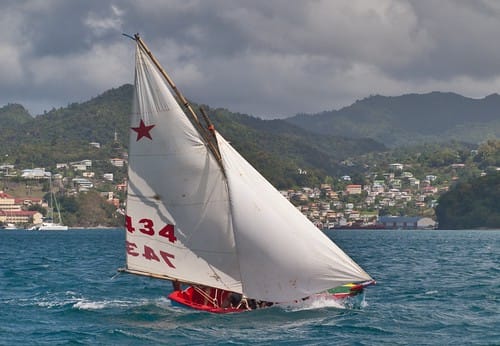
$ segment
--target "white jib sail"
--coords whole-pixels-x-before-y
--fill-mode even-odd
[[[220,136],[217,137],[228,180],[233,220],[233,230],[235,237],[244,292],[247,296],[274,302],[287,302],[314,294],[346,283],[370,280],[370,276],[362,269],[322,232],[315,226],[286,199]]]
[[[135,110],[131,118],[132,124],[129,154],[129,178],[127,204],[127,269],[239,292],[251,298],[276,302],[285,302],[305,297],[348,282],[370,280],[370,276],[365,272],[291,204],[217,133],[217,138],[225,171],[225,175],[199,134],[177,103],[164,79],[145,52],[138,45],[136,53]]]

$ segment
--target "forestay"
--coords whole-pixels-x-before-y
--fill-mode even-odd
[[[370,280],[370,276],[365,272],[292,205],[216,132],[216,136],[223,163],[218,163],[197,129],[192,124],[174,98],[165,79],[142,47],[138,43],[136,53],[135,95],[129,153],[129,178],[127,204],[127,269],[145,275],[152,275],[234,291],[254,299],[277,302],[285,302],[305,297],[318,292],[350,282]]]

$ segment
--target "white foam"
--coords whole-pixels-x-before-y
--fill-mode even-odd
[[[73,304],[73,308],[84,310],[99,310],[108,308],[121,307],[129,307],[138,304],[130,301],[118,300],[108,300],[94,301],[83,298],[80,299],[76,299],[78,300]]]
[[[313,297],[309,299],[302,301],[294,303],[283,305],[286,310],[296,311],[305,310],[310,310],[326,308],[333,308],[344,309],[346,308],[345,304],[343,300],[334,299],[321,296],[323,297]]]
[[[146,304],[148,302],[140,301],[118,300],[94,300],[83,297],[75,292],[73,291],[67,291],[63,293],[46,293],[45,295],[29,299],[37,306],[50,309],[53,308],[58,308],[66,306],[77,309],[84,310],[98,310],[108,308],[133,306]]]
[[[90,301],[82,300],[73,304],[73,308],[79,309],[82,310],[98,310],[106,308],[109,304],[109,303],[105,301],[100,302],[94,301]]]

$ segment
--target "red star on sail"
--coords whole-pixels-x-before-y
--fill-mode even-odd
[[[152,140],[151,134],[150,133],[151,129],[156,125],[151,125],[147,126],[145,125],[143,120],[141,119],[138,127],[131,127],[131,129],[137,132],[137,137],[136,141],[139,141],[142,137],[146,137]]]

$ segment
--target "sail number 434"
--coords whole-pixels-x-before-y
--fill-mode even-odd
[[[174,233],[174,225],[168,224],[163,227],[157,232],[151,219],[142,218],[138,222],[139,226],[138,231],[143,234],[150,236],[154,236],[156,234],[167,239],[173,243],[177,240]],[[156,250],[144,244],[143,246],[142,256],[147,260],[161,262],[160,258],[157,254],[157,251],[165,263],[172,268],[176,268],[172,261],[175,257],[174,255],[161,250]],[[128,255],[136,257],[140,255],[138,247],[136,243],[126,241],[126,250]],[[128,232],[132,233],[136,232],[136,228],[133,225],[132,218],[127,215],[125,219],[125,226]]]
[[[174,243],[177,239],[174,232],[174,225],[170,224],[166,225],[158,231],[156,231],[153,220],[145,218],[138,220],[138,222],[140,225],[139,232],[146,235],[153,236],[157,233],[161,237],[167,238],[170,242]],[[127,215],[125,219],[125,226],[128,232],[133,233],[136,231],[136,228],[133,226],[131,217]]]

